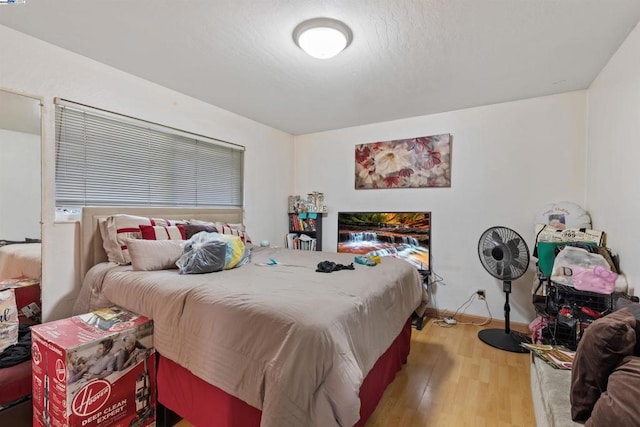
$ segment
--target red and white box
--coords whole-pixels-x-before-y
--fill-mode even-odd
[[[41,295],[40,280],[22,276],[14,278],[0,280],[0,291],[8,289],[14,289],[16,298],[16,303],[18,311],[18,319],[20,324],[29,324],[40,323],[41,301]]]
[[[32,327],[32,368],[33,426],[58,427],[130,427],[155,426],[156,414],[156,377],[155,350],[153,346],[153,320],[116,307],[112,307]]]

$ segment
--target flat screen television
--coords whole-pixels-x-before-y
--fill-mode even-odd
[[[338,252],[365,255],[392,256],[405,260],[421,271],[430,272],[431,212],[338,212]]]

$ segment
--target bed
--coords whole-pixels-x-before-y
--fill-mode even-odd
[[[411,331],[410,316],[426,298],[418,271],[402,260],[386,259],[376,267],[356,265],[354,271],[315,272],[318,262],[329,260],[346,265],[353,261],[353,255],[322,252],[293,251],[285,249],[252,247],[250,262],[240,267],[216,273],[180,276],[177,270],[135,271],[129,266],[107,262],[99,230],[106,218],[117,213],[169,219],[194,219],[227,223],[242,223],[242,211],[238,209],[92,208],[83,208],[81,260],[82,269],[87,272],[73,313],[79,313],[114,304],[152,318],[154,322],[154,344],[160,356],[158,371],[158,401],[195,425],[248,426],[342,426],[363,425],[408,355]]]
[[[14,243],[0,246],[0,279],[14,278],[19,277],[25,277],[37,279],[41,278],[41,243]]]
[[[6,420],[15,422],[26,417],[25,412],[22,408],[26,405],[23,400],[31,394],[31,361],[28,360],[17,364],[9,363],[0,363],[0,425]],[[41,244],[37,242],[29,243],[2,241],[0,248],[0,280],[25,277],[39,280],[41,276]],[[19,309],[35,301],[40,307],[40,285],[20,287],[16,295],[16,303]],[[19,323],[33,324],[33,319],[27,317],[21,310],[19,316]],[[0,284],[0,289],[4,289],[5,285]]]

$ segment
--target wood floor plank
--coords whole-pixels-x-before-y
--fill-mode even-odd
[[[426,320],[422,331],[412,330],[411,352],[407,362],[387,389],[366,427],[500,427],[536,427],[529,382],[530,368],[529,355],[504,351],[491,347],[478,339],[477,334],[483,327],[458,324],[451,327],[440,327]],[[177,427],[191,427],[186,421],[181,421]]]
[[[459,324],[445,329],[428,321],[422,331],[413,330],[411,354],[403,370],[425,382],[424,387],[400,388],[392,387],[395,382],[388,388],[376,410],[368,422],[366,427],[383,426],[423,427],[430,426],[514,426],[531,427],[535,425],[529,382],[529,354],[511,353],[488,346],[477,338],[477,333],[482,327]],[[401,401],[416,399],[413,394],[423,388],[424,392],[415,412],[401,424],[396,423],[400,415],[391,413],[385,404],[388,400]],[[409,406],[404,406],[405,411],[414,410]]]

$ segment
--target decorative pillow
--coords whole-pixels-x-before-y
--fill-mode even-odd
[[[225,235],[230,235],[240,237],[243,243],[252,243],[250,238],[248,234],[241,230],[237,228],[233,228],[228,225],[223,225],[219,231],[220,232]]]
[[[629,310],[633,315],[636,319],[636,345],[634,351],[634,356],[640,356],[640,304],[629,300],[620,296],[616,301],[615,305],[615,309],[618,310],[625,308]]]
[[[226,223],[216,222],[216,226],[220,227],[225,226],[234,229],[242,231],[246,231],[245,225],[241,223]]]
[[[172,225],[169,221],[161,219],[149,218],[131,215],[121,214],[117,214],[108,217],[98,223],[102,235],[103,245],[109,261],[124,265],[131,262],[128,252],[127,243],[128,239],[141,239],[140,225],[154,225],[163,226]]]
[[[571,202],[564,201],[557,203],[551,203],[544,206],[534,219],[534,224],[546,224],[554,226],[557,228],[564,229],[568,227],[581,229],[584,228],[591,228],[591,219],[588,213],[580,206]]]
[[[141,225],[139,226],[143,240],[186,240],[186,234],[185,229],[183,225],[165,226],[161,226]]]
[[[581,421],[589,418],[596,402],[600,396],[607,388],[607,381],[609,376],[624,357],[632,355],[636,341],[636,319],[628,309],[621,309],[594,321],[585,331],[583,336],[578,345],[573,365],[570,395],[572,420]]]
[[[218,232],[214,225],[200,224],[185,224],[184,226],[186,237],[186,239],[190,239],[193,235],[203,231],[211,233],[214,232]]]
[[[615,309],[618,310],[625,308],[629,310],[634,316],[638,320],[640,320],[640,304],[629,300],[620,296],[616,301],[615,305]]]
[[[132,239],[127,242],[129,254],[133,270],[140,271],[149,271],[171,269],[177,268],[176,262],[183,253],[182,245],[185,240],[154,240]]]
[[[614,370],[608,378],[608,382],[607,389],[596,402],[590,417],[584,425],[593,427],[598,426],[640,426],[640,405],[638,405],[638,390],[640,390],[640,358],[632,356],[625,358]]]

